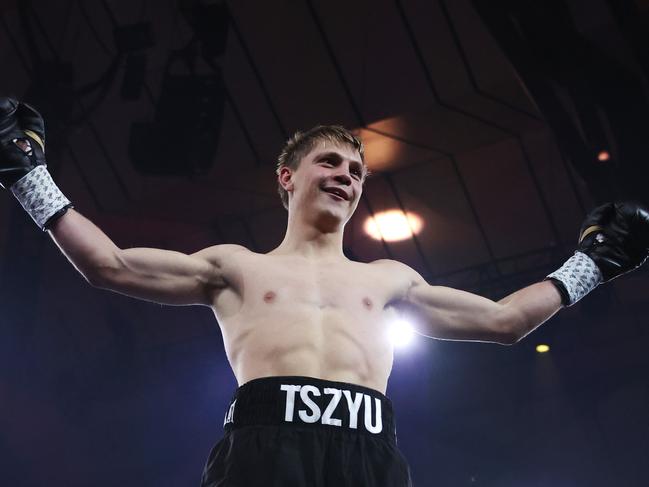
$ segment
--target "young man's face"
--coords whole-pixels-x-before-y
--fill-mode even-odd
[[[314,149],[303,158],[297,169],[283,168],[284,173],[280,172],[280,178],[289,184],[285,187],[289,193],[289,211],[305,211],[324,223],[328,225],[337,225],[346,223],[352,215],[356,208],[361,195],[366,169],[357,150],[350,145],[344,144],[336,144],[328,141],[318,142]]]

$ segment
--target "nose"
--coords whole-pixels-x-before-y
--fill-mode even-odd
[[[346,169],[339,168],[339,169],[335,175],[334,174],[334,179],[337,183],[341,184],[346,185],[346,186],[351,185],[352,180],[349,174]]]

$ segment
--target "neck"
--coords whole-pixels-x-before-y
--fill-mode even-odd
[[[334,227],[329,227],[322,225],[319,226],[313,222],[307,222],[299,219],[290,214],[289,215],[286,234],[282,242],[272,253],[296,254],[309,258],[345,258],[342,248],[344,226],[339,224]]]

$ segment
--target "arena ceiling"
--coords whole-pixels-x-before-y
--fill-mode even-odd
[[[128,153],[129,136],[133,122],[152,122],[165,73],[190,74],[183,62],[169,62],[170,51],[185,48],[193,33],[174,2],[145,2],[133,8],[133,2],[32,2],[31,34],[40,59],[71,64],[76,88],[101,77],[118,56],[112,37],[114,26],[151,22],[155,45],[143,50],[147,57],[146,88],[138,100],[124,100],[119,96],[125,56],[109,86],[96,93],[70,98],[69,116],[88,110],[87,119],[49,135],[49,143],[61,148],[50,159],[58,181],[81,212],[89,215],[116,240],[134,246],[163,241],[169,247],[189,251],[211,243],[234,242],[265,252],[280,243],[287,216],[277,196],[273,165],[285,139],[297,130],[334,122],[357,130],[367,144],[367,161],[375,176],[368,181],[364,197],[348,230],[346,246],[361,261],[392,256],[414,266],[433,279],[487,264],[499,275],[504,261],[573,243],[585,207],[593,204],[560,153],[549,129],[511,66],[467,0],[448,2],[231,2],[231,21],[223,54],[217,58],[226,92],[221,129],[211,134],[219,142],[207,173],[192,177],[147,176],[136,170]],[[2,66],[12,66],[10,79],[3,77],[3,89],[21,97],[33,83],[35,57],[25,39],[25,23],[16,9],[7,10],[1,31]],[[362,222],[370,214],[389,207],[418,212],[426,223],[416,242],[386,243],[369,240],[362,230]],[[198,58],[195,74],[210,75],[212,69]],[[463,285],[473,285],[472,277],[464,276]],[[47,116],[59,106],[43,107]]]

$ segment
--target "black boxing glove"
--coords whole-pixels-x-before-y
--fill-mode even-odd
[[[45,133],[43,119],[37,111],[28,105],[9,98],[0,98],[0,185],[4,188],[9,188],[41,229],[46,230],[49,224],[73,206],[56,186],[46,168],[45,151]]]
[[[34,109],[11,98],[0,98],[0,185],[4,188],[9,188],[15,183],[38,165],[46,165],[44,153],[44,124],[42,118]]]
[[[603,278],[602,282],[607,282],[642,265],[647,259],[649,252],[649,211],[638,204],[631,202],[606,203],[595,209],[588,215],[581,228],[578,251],[585,253],[595,262],[602,273]]]
[[[618,202],[601,205],[589,213],[581,227],[578,247],[574,255],[559,269],[547,277],[556,285],[562,296],[563,305],[569,306],[575,303],[602,282],[607,282],[642,265],[649,256],[649,211],[637,203],[629,202]]]

